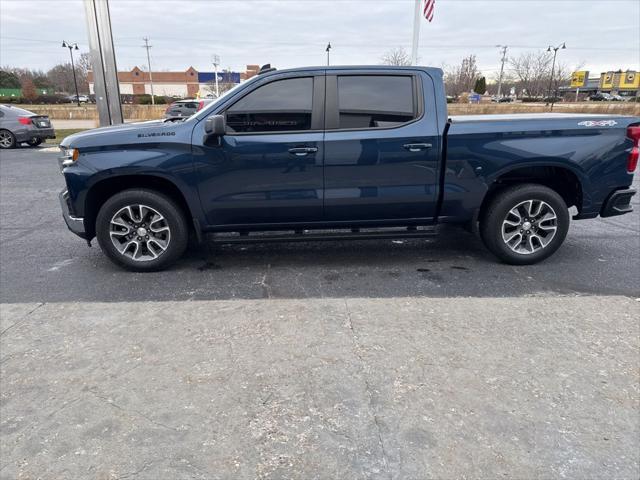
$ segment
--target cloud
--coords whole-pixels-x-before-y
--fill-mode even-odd
[[[146,55],[142,45],[142,36],[150,36],[153,69],[162,70],[183,70],[191,65],[200,70],[211,70],[211,56],[215,53],[221,56],[223,66],[241,71],[247,63],[271,63],[281,68],[308,65],[321,65],[326,62],[325,45],[330,40],[332,45],[331,57],[334,64],[377,64],[385,51],[395,47],[411,48],[414,0],[220,0],[216,1],[158,0],[111,0],[111,14],[119,69],[146,65]],[[640,69],[640,3],[635,0],[583,1],[475,0],[438,0],[433,23],[421,22],[420,51],[421,63],[430,65],[457,64],[464,55],[476,54],[480,68],[489,75],[499,69],[499,53],[496,44],[510,44],[510,55],[563,42],[569,47],[561,52],[559,60],[568,65],[582,64],[593,72],[621,68]],[[50,2],[43,0],[0,0],[0,64],[46,69],[67,59],[67,52],[60,48],[61,39],[78,42],[84,51],[88,49],[84,8],[82,0],[58,0],[53,16]]]

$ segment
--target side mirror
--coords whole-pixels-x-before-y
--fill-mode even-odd
[[[226,127],[225,122],[225,117],[222,115],[214,115],[207,118],[205,121],[204,129],[206,134],[209,137],[218,136],[224,136]]]

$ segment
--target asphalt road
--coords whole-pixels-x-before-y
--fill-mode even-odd
[[[56,163],[56,154],[38,149],[21,148],[0,153],[0,302],[211,300],[272,298],[428,297],[514,297],[544,295],[588,295],[595,294],[640,296],[640,209],[635,196],[635,213],[619,217],[573,222],[565,245],[552,257],[538,266],[514,267],[498,263],[474,236],[461,230],[450,228],[434,239],[303,243],[193,248],[172,270],[156,273],[138,274],[124,272],[113,265],[102,255],[95,241],[92,249],[68,231],[61,217],[57,196],[64,184]]]

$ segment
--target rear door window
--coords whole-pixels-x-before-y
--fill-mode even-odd
[[[226,111],[226,124],[229,131],[235,133],[297,131],[311,129],[313,94],[313,77],[304,77],[279,80],[269,83],[258,88],[239,100]]]
[[[394,127],[411,121],[417,117],[417,110],[412,75],[380,75],[338,76],[338,95],[339,129],[357,129]]]

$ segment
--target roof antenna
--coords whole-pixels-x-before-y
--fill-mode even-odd
[[[266,73],[273,71],[276,71],[276,68],[272,67],[271,68],[271,64],[264,64],[260,69],[258,73],[258,75]]]

